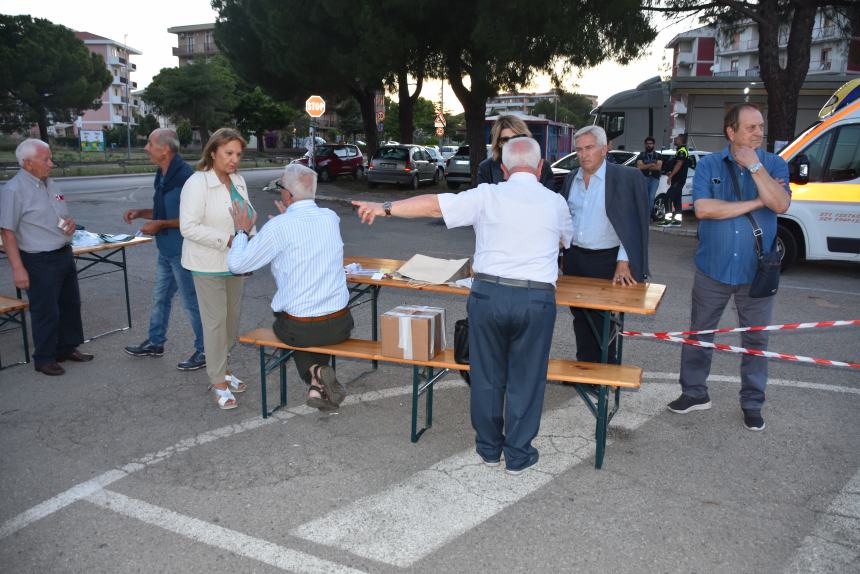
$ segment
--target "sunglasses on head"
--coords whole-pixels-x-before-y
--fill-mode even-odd
[[[292,198],[293,193],[287,188],[279,181],[275,181],[275,186],[279,189],[285,191],[287,191]]]
[[[519,138],[528,137],[526,134],[516,134],[518,135],[500,137],[498,140],[501,145],[507,144],[506,143],[511,140]]]

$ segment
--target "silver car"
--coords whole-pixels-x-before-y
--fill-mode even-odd
[[[462,184],[471,185],[472,183],[471,175],[470,150],[470,146],[461,146],[454,155],[448,159],[446,165],[445,176],[448,188],[452,190],[457,190]],[[486,153],[489,158],[491,146],[487,144],[486,149]]]
[[[381,146],[369,161],[367,172],[367,183],[370,188],[374,188],[380,184],[408,185],[413,189],[417,189],[421,183],[431,182],[435,184],[439,181],[440,173],[436,163],[424,147],[416,145]]]

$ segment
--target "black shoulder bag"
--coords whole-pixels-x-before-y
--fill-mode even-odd
[[[757,270],[750,287],[749,296],[753,298],[762,298],[775,295],[778,290],[781,267],[781,255],[773,245],[769,252],[764,252],[762,238],[763,233],[752,214],[748,212],[746,215],[753,227],[757,256]],[[729,170],[736,195],[739,201],[743,201],[739,184],[735,165],[726,156],[725,160],[729,165]]]
[[[460,364],[469,364],[469,351],[468,334],[469,328],[468,319],[461,319],[455,322],[454,331],[454,361]],[[470,385],[470,377],[468,371],[461,370],[460,373],[466,383]]]

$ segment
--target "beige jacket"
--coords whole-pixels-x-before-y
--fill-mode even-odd
[[[229,250],[228,243],[235,230],[229,210],[231,206],[230,191],[218,178],[213,170],[195,172],[185,183],[180,198],[180,232],[184,238],[181,262],[183,267],[191,271],[204,272],[229,272],[227,260]],[[231,174],[230,179],[240,195],[250,205],[246,183],[241,175]]]

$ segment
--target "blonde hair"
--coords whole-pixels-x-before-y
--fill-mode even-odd
[[[246,141],[237,130],[230,128],[220,128],[211,135],[204,148],[200,159],[196,166],[198,171],[205,171],[211,169],[214,163],[213,155],[221,146],[233,141],[238,141],[244,151],[247,145]]]
[[[496,120],[491,129],[491,148],[493,160],[501,161],[501,151],[502,147],[499,141],[501,132],[505,129],[509,129],[515,132],[516,135],[525,135],[530,138],[532,134],[523,120],[516,116],[510,115],[502,115]]]

